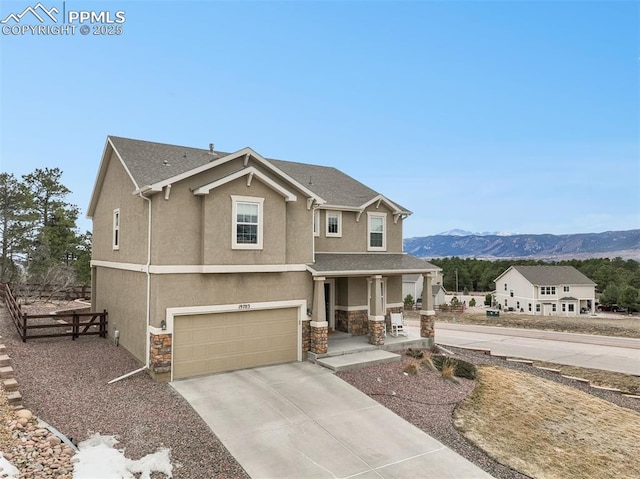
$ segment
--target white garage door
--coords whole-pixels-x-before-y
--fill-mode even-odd
[[[176,316],[174,322],[173,349],[173,378],[177,379],[273,364],[296,361],[298,357],[298,308],[274,309],[216,313],[182,316]]]

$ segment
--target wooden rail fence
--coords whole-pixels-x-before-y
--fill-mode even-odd
[[[87,285],[75,285],[66,287],[63,289],[59,289],[52,285],[35,283],[28,283],[24,284],[10,284],[16,296],[23,298],[38,300],[45,299],[49,300],[70,301],[81,299],[91,299],[91,286]]]
[[[74,340],[82,335],[98,335],[104,339],[107,334],[108,314],[106,310],[99,312],[78,313],[74,312],[66,314],[52,314],[30,315],[22,312],[21,306],[16,299],[7,283],[2,283],[0,291],[15,327],[22,341],[26,342],[28,338],[70,337]],[[41,331],[41,333],[30,333],[30,331]],[[61,329],[65,331],[56,332]]]
[[[447,304],[442,304],[437,307],[437,311],[441,312],[445,312],[462,313],[466,310],[465,306],[461,304],[456,306],[452,306]]]

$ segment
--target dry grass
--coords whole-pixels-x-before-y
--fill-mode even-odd
[[[563,365],[552,363],[539,361],[535,361],[533,365],[537,366],[546,367],[560,370],[560,373],[564,375],[583,378],[588,380],[594,385],[606,387],[611,387],[619,389],[623,392],[637,395],[640,394],[640,377],[632,375],[603,370],[594,369]]]
[[[640,316],[618,316],[601,313],[594,317],[590,316],[567,317],[551,316],[534,316],[525,314],[508,312],[500,312],[500,317],[487,317],[486,312],[483,310],[479,312],[466,312],[462,314],[448,313],[437,313],[436,321],[466,324],[548,330],[554,331],[636,338],[640,337]]]
[[[455,414],[455,424],[466,437],[499,461],[535,478],[640,478],[640,414],[618,406],[572,388],[517,371],[495,367],[483,366],[478,368],[478,385],[473,394],[460,404]]]
[[[406,364],[403,368],[403,372],[404,372],[410,375],[418,375],[421,370],[421,366],[420,362],[416,360],[412,360],[412,361]]]

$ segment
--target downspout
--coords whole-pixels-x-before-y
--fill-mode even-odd
[[[108,384],[111,384],[148,369],[149,365],[150,338],[149,336],[150,316],[150,274],[151,248],[151,200],[145,196],[140,191],[139,196],[148,202],[148,228],[147,259],[145,267],[146,279],[146,326],[146,338],[145,345],[146,343],[145,358],[146,356],[145,366],[136,370],[130,372],[109,381]]]
[[[151,199],[140,193],[140,197],[148,202],[148,223],[147,234],[148,238],[147,247],[147,260],[145,269],[147,282],[146,289],[146,347],[145,354],[146,358],[145,365],[146,370],[149,366],[150,339],[149,335],[150,317],[150,273],[151,251],[151,238],[152,214]]]

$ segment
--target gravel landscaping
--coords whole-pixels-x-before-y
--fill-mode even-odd
[[[523,479],[528,477],[496,461],[465,438],[453,425],[453,412],[459,402],[473,390],[476,381],[459,378],[459,385],[443,379],[439,373],[426,370],[415,376],[403,374],[403,367],[415,359],[403,354],[402,363],[391,363],[352,371],[337,373],[340,377],[426,432],[483,469],[499,479]],[[640,400],[626,397],[618,393],[602,390],[594,390],[587,385],[525,364],[512,362],[479,353],[456,348],[446,348],[457,357],[477,365],[485,364],[518,370],[580,390],[623,407],[640,412]]]
[[[137,459],[164,447],[170,448],[174,469],[173,476],[178,479],[225,478],[247,478],[247,474],[184,399],[167,384],[153,382],[144,371],[108,386],[108,381],[140,368],[141,364],[123,348],[115,346],[112,341],[95,336],[81,337],[74,341],[69,338],[37,339],[22,343],[6,311],[3,306],[0,310],[0,334],[10,357],[26,408],[76,442],[85,441],[93,432],[116,436],[127,457]],[[472,392],[476,384],[473,380],[459,378],[458,383],[442,379],[440,373],[426,370],[417,375],[406,375],[402,368],[414,359],[403,354],[401,363],[386,364],[337,374],[340,377],[499,479],[523,479],[528,477],[496,461],[461,435],[453,426],[453,412],[457,405]],[[626,408],[640,411],[640,401],[614,392],[590,389],[588,385],[528,365],[456,348],[447,348],[457,357],[477,365],[494,365],[521,371],[581,390]]]
[[[5,308],[0,309],[0,334],[10,356],[25,407],[70,438],[77,442],[87,439],[93,432],[116,436],[119,441],[118,448],[124,448],[127,457],[137,459],[162,447],[169,447],[174,468],[173,477],[177,479],[230,478],[249,478],[246,473],[185,400],[167,384],[155,383],[146,373],[142,372],[110,385],[108,381],[140,368],[141,364],[123,348],[115,346],[112,341],[94,336],[81,337],[73,341],[69,338],[37,339],[21,342]]]

